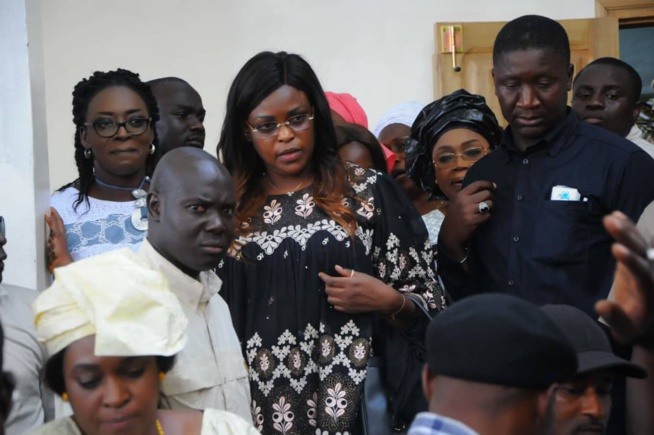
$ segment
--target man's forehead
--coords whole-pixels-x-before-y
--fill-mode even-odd
[[[208,159],[191,162],[185,162],[189,164],[177,168],[177,185],[183,188],[183,192],[192,193],[198,195],[202,193],[207,194],[234,190],[233,183],[227,171]]]
[[[575,86],[583,86],[594,85],[620,87],[629,86],[629,77],[626,71],[621,68],[611,65],[591,65],[581,72],[578,76],[575,82]]]
[[[178,188],[171,191],[171,196],[174,196],[178,201],[183,202],[197,200],[213,203],[230,203],[235,202],[236,196],[233,184],[230,180],[224,177],[217,177],[212,180],[199,177],[193,180],[185,178],[182,182],[178,184]]]
[[[164,100],[169,103],[174,104],[195,104],[198,100],[201,105],[201,98],[198,92],[188,84],[183,82],[167,82],[155,86],[154,91],[157,100]]]
[[[568,65],[562,55],[550,48],[537,48],[532,48],[521,49],[504,52],[500,55],[497,63],[493,64],[495,69],[506,67],[527,66],[542,66],[559,67],[567,68]],[[529,60],[528,65],[524,64],[527,59]]]

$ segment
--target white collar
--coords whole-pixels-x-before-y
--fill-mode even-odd
[[[219,292],[222,285],[221,279],[212,271],[208,271],[200,272],[199,279],[195,279],[184,273],[176,266],[160,254],[146,239],[140,247],[139,254],[145,258],[150,264],[161,271],[165,275],[169,282],[171,289],[176,295],[182,303],[196,309],[202,303],[207,303],[211,297]]]

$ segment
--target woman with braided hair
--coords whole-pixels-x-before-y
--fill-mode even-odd
[[[123,69],[107,72],[96,72],[76,85],[73,92],[73,121],[75,125],[75,159],[78,170],[78,179],[60,188],[51,198],[51,214],[45,218],[51,230],[47,245],[47,257],[50,270],[80,259],[126,246],[136,250],[145,237],[147,226],[147,212],[145,206],[145,198],[154,167],[157,139],[154,126],[159,117],[157,103],[149,87],[139,79],[139,75]]]

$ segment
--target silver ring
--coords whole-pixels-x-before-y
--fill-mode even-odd
[[[490,209],[487,203],[483,201],[482,200],[479,204],[478,202],[478,210],[480,214],[484,214],[488,213]]]

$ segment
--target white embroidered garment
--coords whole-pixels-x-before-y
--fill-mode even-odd
[[[153,268],[157,269],[168,279],[171,290],[176,294],[188,319],[188,341],[184,349],[177,354],[174,367],[166,376],[162,384],[163,393],[168,397],[172,408],[197,409],[214,408],[229,411],[251,421],[250,408],[250,390],[245,363],[239,342],[233,327],[229,309],[219,293],[222,283],[213,271],[201,272],[199,281],[188,276],[158,253],[147,240],[142,245],[139,253]]]
[[[99,200],[89,197],[89,203],[82,201],[75,211],[73,206],[76,201],[79,193],[77,189],[70,187],[61,192],[56,192],[51,196],[50,205],[56,209],[63,221],[66,233],[68,249],[74,261],[78,260],[124,247],[137,251],[139,246],[146,237],[146,232],[136,229],[131,222],[131,216],[137,209],[135,201],[119,202]]]
[[[441,309],[444,304],[441,291],[436,284],[432,253],[425,227],[415,209],[390,177],[352,165],[350,181],[353,193],[364,202],[344,199],[344,204],[354,212],[358,222],[353,238],[315,204],[312,186],[289,194],[269,196],[260,214],[266,227],[237,240],[237,250],[218,267],[225,284],[222,293],[230,306],[235,327],[245,349],[251,383],[253,420],[256,428],[264,434],[353,434],[356,425],[375,325],[375,317],[371,313],[351,315],[336,311],[328,304],[319,271],[336,277],[334,266],[338,265],[377,277],[399,291],[414,293],[430,309]]]
[[[259,433],[251,424],[235,414],[219,410],[211,409],[205,409],[203,415],[200,435],[258,435]],[[30,433],[32,435],[83,435],[75,423],[72,418],[68,417],[53,421],[46,425]]]
[[[427,228],[429,235],[430,242],[433,247],[437,245],[439,232],[445,216],[440,210],[435,209],[421,216]]]
[[[631,129],[629,133],[626,137],[626,139],[631,141],[637,145],[646,152],[650,155],[650,157],[654,158],[654,145],[643,138],[642,133],[638,126],[634,124]]]

